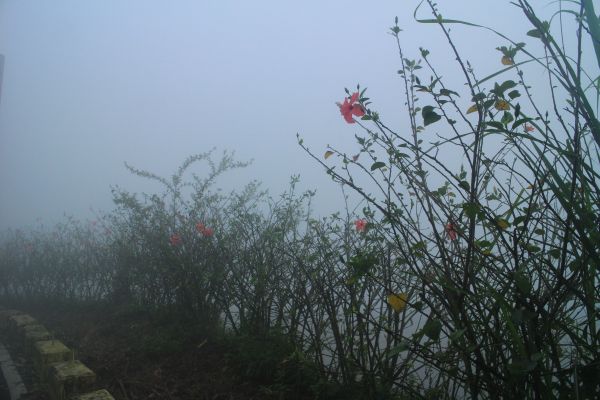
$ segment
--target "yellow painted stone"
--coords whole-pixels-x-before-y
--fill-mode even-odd
[[[96,374],[78,360],[72,360],[68,361],[55,363],[50,366],[49,374],[50,380],[49,385],[52,397],[56,400],[64,400],[77,394],[84,393],[90,389],[94,383],[96,378]]]
[[[28,325],[24,327],[24,338],[25,348],[28,354],[35,354],[35,343],[41,341],[47,341],[53,338],[51,334],[44,326],[37,324],[32,325]]]
[[[34,344],[34,360],[36,368],[44,380],[46,374],[46,370],[50,364],[60,362],[73,360],[73,352],[61,342],[57,340],[46,340],[42,341],[39,341]]]
[[[22,327],[23,332],[25,337],[29,337],[33,334],[40,333],[44,333],[50,335],[50,334],[46,328],[42,325],[38,323],[34,324],[28,325],[26,325]]]
[[[34,318],[27,314],[17,314],[9,317],[10,325],[11,325],[16,328],[19,328],[25,325],[30,325],[38,322],[34,319]]]
[[[84,394],[77,396],[74,397],[73,400],[114,400],[114,398],[107,390],[101,389],[103,390],[100,390]]]

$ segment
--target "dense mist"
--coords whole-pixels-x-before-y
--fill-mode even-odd
[[[345,97],[344,88],[367,87],[374,108],[391,123],[401,127],[407,120],[402,87],[397,77],[399,60],[394,40],[388,33],[396,15],[406,31],[403,40],[429,48],[435,61],[452,58],[440,32],[415,22],[412,15],[417,2],[382,1],[374,7],[363,2],[286,2],[184,1],[173,3],[158,1],[122,1],[82,2],[62,0],[49,2],[6,0],[0,1],[0,54],[5,58],[0,104],[0,228],[27,226],[39,222],[50,224],[62,218],[64,213],[82,218],[94,218],[89,209],[111,210],[111,184],[137,191],[153,191],[157,188],[128,173],[123,162],[168,177],[186,157],[213,149],[235,151],[239,161],[255,160],[251,166],[222,178],[224,188],[234,189],[255,178],[275,196],[286,188],[292,174],[300,174],[302,187],[317,190],[316,210],[324,214],[341,209],[341,191],[297,145],[296,133],[300,134],[311,149],[321,154],[329,143],[351,154],[358,149],[354,137],[361,130],[344,122],[335,103]],[[450,15],[489,24],[508,34],[523,35],[517,22],[524,18],[502,2],[453,1]],[[453,32],[482,75],[495,71],[500,55],[494,48],[501,44],[496,37],[457,26]],[[459,70],[448,68],[446,79]]]

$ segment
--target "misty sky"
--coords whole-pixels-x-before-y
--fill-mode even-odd
[[[416,24],[412,15],[418,0],[376,1],[250,1],[0,0],[0,54],[6,56],[0,106],[0,229],[32,224],[38,216],[49,223],[60,219],[64,212],[90,219],[89,206],[106,211],[112,207],[110,185],[118,185],[136,192],[156,189],[151,184],[126,172],[123,162],[168,177],[187,156],[212,149],[235,151],[239,160],[255,159],[253,165],[224,179],[230,189],[257,178],[274,196],[285,190],[291,174],[301,174],[302,188],[317,189],[316,209],[328,212],[341,208],[339,189],[296,143],[297,131],[314,152],[322,154],[329,143],[351,154],[358,148],[353,136],[361,130],[344,122],[334,102],[343,100],[344,87],[366,86],[374,107],[391,126],[407,128],[397,52],[393,38],[386,33],[398,15],[407,56],[417,57],[419,45],[430,49],[434,62],[452,65],[447,46],[436,26]],[[530,28],[510,1],[452,0],[439,2],[444,17],[465,19],[493,26],[518,39]],[[457,26],[454,30],[459,44],[483,77],[501,67],[496,47],[507,43],[487,33]],[[446,73],[451,79],[454,66]]]

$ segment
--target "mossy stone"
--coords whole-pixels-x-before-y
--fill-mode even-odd
[[[72,396],[89,390],[94,383],[96,378],[95,373],[78,360],[71,360],[52,364],[49,371],[51,395],[56,400],[62,400],[73,397]]]

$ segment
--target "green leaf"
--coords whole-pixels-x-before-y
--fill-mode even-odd
[[[513,99],[521,96],[520,92],[517,90],[513,90],[509,92],[508,95],[510,99]]]
[[[501,123],[504,125],[508,125],[508,123],[512,122],[514,118],[513,118],[512,114],[506,111],[505,111],[501,119]]]
[[[490,121],[486,123],[487,126],[495,128],[502,131],[504,130],[504,126],[501,122],[497,121]]]
[[[509,89],[516,87],[517,84],[513,81],[511,80],[507,80],[500,85],[500,89],[504,92]]]
[[[472,97],[472,101],[475,102],[481,101],[485,99],[486,97],[485,93],[481,92]]]
[[[378,162],[373,163],[370,169],[371,169],[371,171],[382,168],[386,166],[387,165],[383,162],[378,161]]]
[[[441,116],[436,113],[433,106],[424,106],[422,110],[422,115],[424,122],[424,126],[426,126],[436,122],[440,120]]]
[[[368,273],[371,268],[376,265],[377,261],[377,257],[372,254],[363,254],[359,252],[354,256],[348,260],[348,265],[353,271],[353,276],[358,278],[363,276]]]
[[[529,279],[524,272],[518,270],[515,274],[515,284],[517,288],[522,294],[527,295],[529,294],[532,288],[532,285]]]
[[[516,325],[520,325],[524,320],[523,311],[523,309],[516,309],[511,312],[510,317],[511,321]]]
[[[452,332],[449,336],[452,341],[456,341],[461,338],[464,334],[466,330],[466,328],[464,328],[456,331]]]
[[[494,243],[487,240],[479,240],[475,242],[478,247],[483,248],[490,248],[494,246]]]
[[[556,248],[548,251],[548,255],[556,259],[560,258],[561,252],[561,250]]]
[[[525,375],[535,369],[537,362],[532,360],[520,359],[521,360],[516,360],[512,363],[508,365],[508,370],[510,374],[518,376]]]
[[[517,120],[512,124],[511,129],[512,130],[514,130],[516,126],[517,127],[532,120],[531,118],[522,118]]]
[[[388,353],[387,354],[387,358],[390,358],[402,352],[409,350],[410,348],[411,343],[409,341],[403,340],[396,346],[390,349]]]
[[[439,339],[440,333],[442,329],[442,324],[439,320],[435,319],[429,319],[425,324],[423,327],[422,332],[428,337],[432,340],[436,341]]]
[[[490,99],[485,101],[484,102],[484,107],[487,111],[495,102],[495,100],[494,99]]]
[[[515,217],[513,221],[513,225],[518,225],[523,222],[527,219],[527,216],[525,215],[521,215],[516,217]]]
[[[542,249],[540,247],[535,245],[529,244],[527,246],[526,244],[526,249],[531,252],[534,253],[538,252]]]
[[[465,202],[467,203],[463,203],[462,208],[465,213],[469,218],[473,218],[476,216],[480,209],[480,207],[475,203]]]
[[[446,89],[441,89],[439,94],[443,96],[447,96],[450,97],[452,93],[453,94],[460,97],[458,93],[454,91]]]
[[[516,86],[515,82],[511,80],[508,80],[503,82],[503,83],[499,85],[495,82],[494,89],[491,90],[491,93],[495,94],[498,96],[502,97],[504,94],[504,92]]]
[[[468,182],[466,181],[463,181],[459,182],[459,187],[460,187],[465,190],[468,191],[470,190],[470,186]]]
[[[531,37],[537,38],[541,38],[542,34],[549,31],[549,27],[550,25],[548,21],[544,21],[543,23],[542,21],[542,29],[534,29],[527,32],[527,35]]]
[[[426,249],[426,245],[424,241],[418,241],[420,242],[416,242],[412,247],[413,250],[422,250]]]

